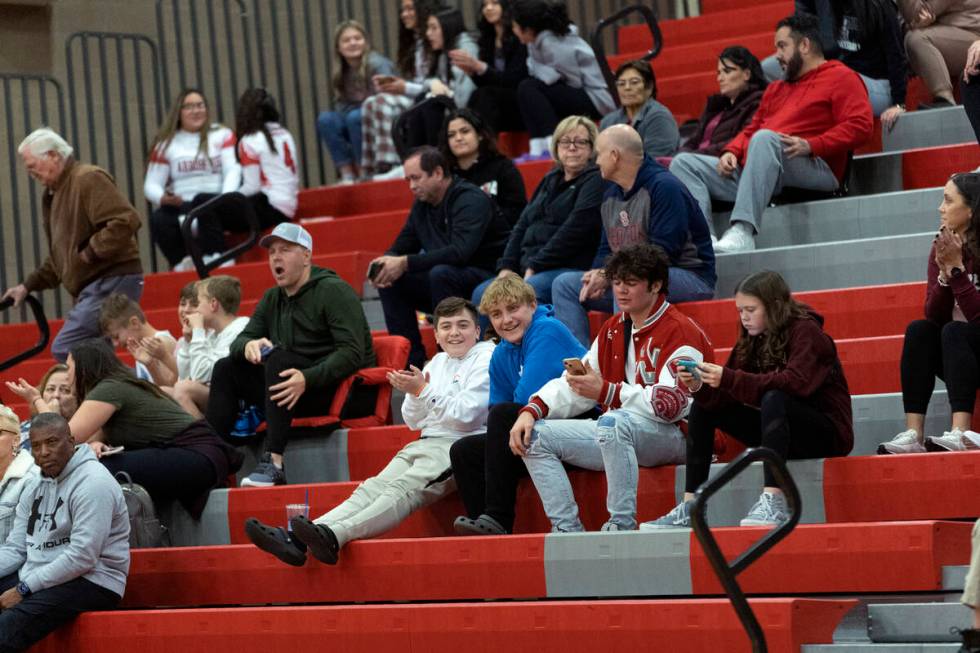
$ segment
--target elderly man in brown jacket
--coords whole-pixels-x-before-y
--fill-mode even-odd
[[[63,286],[76,301],[51,347],[53,356],[60,361],[65,360],[71,347],[81,340],[100,336],[98,314],[104,298],[115,292],[123,293],[138,302],[143,290],[143,274],[136,235],[141,225],[140,217],[116,186],[112,177],[105,171],[95,166],[76,162],[72,156],[73,148],[52,129],[40,128],[27,136],[18,148],[28,173],[45,187],[42,204],[43,226],[49,241],[49,255],[39,268],[30,274],[24,282],[6,290],[1,299],[13,298],[18,306],[29,292]]]

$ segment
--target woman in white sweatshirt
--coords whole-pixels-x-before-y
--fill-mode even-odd
[[[4,542],[12,529],[18,502],[27,482],[38,473],[31,453],[20,448],[20,431],[18,419],[15,413],[7,406],[0,406],[0,545]]]
[[[150,218],[151,235],[174,270],[192,269],[181,231],[182,220],[190,210],[220,194],[237,190],[241,183],[241,168],[235,156],[236,139],[231,129],[220,124],[211,122],[207,103],[202,93],[195,89],[186,89],[179,95],[153,142],[144,185],[144,196],[155,207]],[[205,256],[219,254],[225,247],[221,217],[210,219],[203,217],[197,223],[197,237]]]
[[[421,430],[420,438],[403,447],[379,474],[363,482],[345,502],[313,521],[301,516],[290,520],[290,534],[281,528],[270,527],[253,518],[246,521],[246,534],[255,545],[290,565],[301,566],[306,563],[306,548],[317,559],[326,564],[337,564],[340,548],[350,541],[373,537],[394,528],[415,511],[434,502],[455,490],[449,453],[451,446],[458,438],[485,432],[489,398],[489,365],[495,344],[479,341],[478,315],[472,302],[456,297],[443,299],[435,309],[435,337],[442,350],[421,370],[413,366],[408,370],[388,373],[388,381],[406,394],[401,413],[409,428]]]

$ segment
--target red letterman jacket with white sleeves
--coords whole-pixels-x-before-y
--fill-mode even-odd
[[[664,295],[660,295],[650,316],[636,329],[626,313],[617,314],[605,322],[592,346],[583,359],[605,380],[598,401],[604,411],[620,409],[663,423],[675,423],[687,417],[691,402],[690,391],[675,378],[678,361],[713,362],[713,348],[700,326],[669,303]],[[563,375],[542,387],[522,410],[531,413],[537,420],[549,417],[556,419],[574,417],[592,408],[596,402],[572,392]]]

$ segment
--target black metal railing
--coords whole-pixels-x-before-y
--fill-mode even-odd
[[[259,223],[251,201],[238,191],[219,195],[191,210],[187,215],[181,226],[184,242],[200,279],[206,278],[212,270],[235,258],[240,254],[250,249],[257,243],[259,235]],[[194,224],[202,219],[213,220],[219,219],[219,213],[238,210],[249,226],[249,231],[246,239],[205,264],[198,239],[194,235]]]
[[[46,348],[50,339],[50,329],[42,305],[38,299],[31,295],[27,295],[24,302],[32,312],[39,331],[38,341],[30,348],[5,360],[0,363],[0,372],[8,369],[19,363],[40,353]],[[15,301],[11,298],[0,301],[0,311],[5,310],[13,306]]]
[[[649,6],[636,4],[624,8],[598,21],[592,31],[590,41],[612,97],[618,106],[619,100],[613,71],[609,67],[603,41],[603,31],[625,19],[633,14],[640,14],[651,33],[652,41],[652,47],[638,58],[648,62],[658,56],[663,46],[663,38],[658,22],[656,12]]]
[[[769,448],[758,447],[746,450],[724,468],[721,472],[704,483],[697,490],[691,517],[692,527],[714,571],[732,604],[749,638],[754,653],[766,653],[767,649],[765,635],[735,577],[757,560],[791,532],[800,520],[801,512],[801,499],[798,489],[781,457]],[[706,516],[708,500],[728,483],[755,461],[761,461],[769,467],[775,481],[785,495],[790,513],[790,519],[768,533],[743,552],[731,564],[727,561],[707,523]]]

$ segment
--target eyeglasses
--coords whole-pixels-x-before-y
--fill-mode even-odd
[[[637,77],[635,78],[617,80],[616,83],[617,88],[637,87],[644,85],[644,79]]]
[[[577,148],[587,148],[592,146],[592,141],[588,139],[573,139],[563,138],[557,141],[558,147],[563,148],[571,148],[573,145]]]
[[[203,102],[195,102],[185,103],[181,105],[181,110],[185,110],[206,109],[206,103],[202,101]]]

